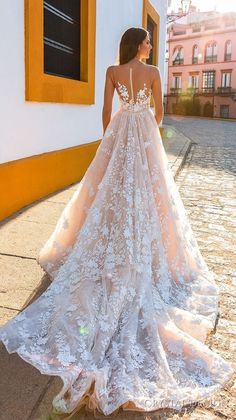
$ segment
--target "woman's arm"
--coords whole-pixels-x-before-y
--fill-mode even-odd
[[[103,136],[110,121],[111,117],[112,107],[112,103],[114,92],[115,87],[113,79],[113,75],[112,66],[109,66],[106,71],[106,75],[104,93],[104,102],[102,111],[103,131]]]
[[[155,118],[157,122],[158,126],[159,125],[163,118],[163,112],[162,93],[161,80],[159,71],[158,67],[154,66],[153,67],[153,79],[151,89],[152,87],[152,92],[155,105]]]

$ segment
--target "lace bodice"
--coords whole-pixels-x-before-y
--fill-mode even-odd
[[[150,107],[151,91],[152,93],[151,89],[148,89],[145,82],[144,82],[143,86],[144,87],[139,89],[136,96],[136,100],[134,100],[133,88],[132,77],[132,68],[130,68],[130,75],[131,95],[131,99],[130,97],[127,86],[125,84],[121,84],[119,81],[117,82],[118,86],[119,98],[122,111],[123,110],[127,110],[137,112],[146,109]]]

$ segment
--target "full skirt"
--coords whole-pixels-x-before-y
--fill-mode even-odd
[[[171,172],[158,127],[152,111],[149,107],[137,113],[121,109],[114,114],[106,130],[93,160],[76,190],[64,209],[52,234],[37,256],[37,262],[50,275],[51,283],[45,292],[19,314],[0,328],[0,337],[9,353],[16,352],[27,362],[34,366],[43,374],[59,376],[63,382],[63,387],[53,400],[54,413],[73,413],[86,403],[88,408],[109,415],[121,406],[125,410],[151,411],[167,407],[179,409],[184,405],[207,398],[233,377],[233,367],[205,344],[207,336],[214,327],[218,312],[219,292],[213,272],[209,270],[200,252],[179,193]]]

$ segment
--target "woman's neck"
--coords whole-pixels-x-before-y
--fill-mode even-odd
[[[135,57],[128,62],[129,63],[142,63],[141,59],[137,58],[139,57]]]

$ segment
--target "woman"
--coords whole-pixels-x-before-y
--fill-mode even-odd
[[[166,407],[179,409],[184,405],[204,399],[220,388],[233,377],[233,367],[205,345],[207,334],[213,330],[218,310],[219,291],[214,277],[201,256],[167,160],[158,128],[163,115],[160,77],[157,67],[144,64],[141,60],[149,57],[151,47],[149,33],[142,28],[130,28],[123,34],[120,44],[120,64],[108,67],[106,74],[103,113],[103,138],[94,158],[74,195],[65,208],[52,235],[40,252],[37,261],[51,277],[52,283],[41,296],[0,330],[1,339],[10,353],[17,352],[23,359],[37,368],[44,374],[60,376],[64,386],[52,401],[55,413],[74,413],[86,404],[88,408],[109,415],[121,407],[126,410],[152,411]],[[111,119],[112,101],[115,88],[119,96],[120,108]],[[151,93],[155,103],[155,117],[150,108]]]

